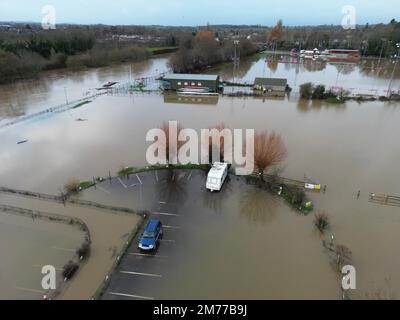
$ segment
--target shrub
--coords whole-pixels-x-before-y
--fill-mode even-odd
[[[77,249],[76,253],[81,260],[85,259],[90,253],[90,245],[89,241],[85,241],[81,246],[81,247]]]
[[[79,191],[80,183],[81,182],[77,179],[71,179],[64,185],[64,189],[67,194],[74,193]]]
[[[323,85],[318,85],[313,89],[312,98],[313,99],[324,99],[325,97],[325,86]]]
[[[300,94],[301,98],[308,99],[310,99],[312,97],[313,91],[313,84],[310,82],[306,83],[305,83],[301,85],[300,86]]]
[[[304,202],[306,199],[306,195],[304,189],[293,186],[291,186],[285,185],[285,192],[291,203],[297,207],[301,206]]]
[[[352,253],[349,248],[344,245],[337,245],[334,250],[336,255],[336,265],[339,271],[341,272],[341,270],[344,265],[351,264],[352,258]]]
[[[314,224],[321,233],[322,233],[327,229],[329,225],[329,221],[328,216],[326,213],[322,212],[315,214]]]
[[[72,261],[70,261],[65,265],[64,265],[62,273],[63,277],[63,278],[68,280],[71,279],[76,272],[78,270],[79,266],[78,264]]]

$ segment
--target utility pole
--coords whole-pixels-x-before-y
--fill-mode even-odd
[[[380,64],[380,62],[382,57],[384,46],[386,39],[384,38],[380,39],[382,40],[382,44],[381,48],[380,55],[378,62],[378,67]]]
[[[66,87],[64,85],[64,90],[66,102],[67,106],[68,104],[68,100]]]
[[[239,66],[240,56],[238,53],[238,51],[239,39],[238,41],[237,39],[233,41],[234,45],[234,58],[233,75],[233,83],[235,80],[235,76],[236,70],[237,70]]]
[[[394,64],[393,70],[389,84],[388,89],[387,97],[390,98],[391,96],[392,83],[394,78],[395,73],[398,62],[400,58],[400,43],[396,43],[396,46],[398,50],[396,57],[395,56],[396,60],[395,65]]]

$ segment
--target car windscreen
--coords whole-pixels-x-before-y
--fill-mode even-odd
[[[143,233],[143,237],[146,238],[153,238],[155,237],[155,233],[153,232],[146,231]]]

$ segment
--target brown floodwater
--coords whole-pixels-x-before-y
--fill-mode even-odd
[[[87,299],[91,298],[110,269],[131,232],[139,221],[139,216],[131,214],[114,214],[106,211],[69,205],[65,207],[61,204],[33,199],[29,199],[12,195],[0,194],[0,204],[15,206],[64,215],[70,217],[77,217],[85,223],[90,231],[91,243],[90,257],[87,262],[83,263],[75,276],[62,289],[61,295],[57,295],[57,299]],[[55,237],[60,229],[60,239],[53,239],[45,234],[37,234],[38,239],[32,244],[36,246],[34,251],[26,242],[24,237],[18,238],[19,233],[14,236],[13,243],[15,247],[14,258],[35,260],[37,274],[31,279],[31,283],[35,281],[36,286],[41,284],[37,280],[40,273],[39,265],[51,264],[61,253],[70,255],[63,262],[59,262],[54,266],[61,269],[69,259],[73,258],[76,251],[83,243],[84,233],[80,232],[80,236],[75,243],[67,242],[69,238],[75,239],[76,231],[66,231],[56,223],[54,228],[48,224],[43,224],[42,229],[49,228],[48,232]],[[0,294],[6,298],[8,288],[1,287]],[[13,268],[10,261],[2,271],[4,277],[8,268]],[[21,269],[28,270],[32,269],[30,265],[22,264]],[[15,222],[16,227],[24,228],[24,224],[20,226]],[[6,239],[8,231],[1,235]],[[68,239],[63,239],[64,234],[68,235]],[[37,247],[43,244],[43,248]],[[61,292],[58,287],[57,292]],[[9,232],[14,231],[10,228]],[[47,256],[43,255],[46,251]],[[16,270],[11,272],[20,272]]]
[[[84,233],[77,228],[61,223],[55,223],[37,219],[33,220],[29,218],[11,215],[0,211],[0,299],[41,299],[45,292],[41,286],[42,275],[41,270],[42,266],[47,265],[53,265],[56,269],[56,280],[58,284],[62,281],[61,269],[74,255],[74,251],[81,245],[84,240]]]
[[[368,203],[369,192],[400,195],[400,183],[397,166],[400,153],[398,138],[400,134],[400,103],[368,102],[360,103],[349,101],[342,105],[333,105],[323,102],[301,102],[294,96],[282,100],[224,97],[192,101],[174,97],[165,99],[162,94],[145,94],[103,96],[80,108],[0,129],[0,185],[56,193],[68,179],[74,177],[89,181],[94,176],[108,176],[109,170],[113,175],[123,165],[146,166],[145,151],[149,144],[145,142],[146,132],[167,120],[178,120],[182,126],[198,130],[223,122],[231,128],[253,128],[257,130],[274,130],[282,135],[288,150],[283,175],[291,178],[302,179],[304,175],[311,176],[327,186],[326,194],[309,194],[315,203],[316,211],[323,210],[329,214],[336,241],[350,248],[357,271],[357,288],[356,297],[381,290],[399,299],[400,291],[400,259],[398,252],[400,241],[400,208]],[[276,298],[284,297],[299,298],[317,297],[320,288],[322,298],[338,298],[338,292],[333,271],[322,263],[320,239],[313,232],[312,217],[296,216],[284,203],[272,208],[275,217],[272,223],[259,223],[256,229],[244,219],[230,219],[229,215],[218,216],[229,228],[229,235],[222,238],[221,243],[234,243],[219,257],[215,251],[208,253],[207,247],[194,239],[193,246],[199,250],[198,258],[188,253],[186,263],[196,269],[209,271],[201,279],[215,279],[222,274],[200,264],[207,259],[222,263],[222,257],[230,262],[224,284],[239,274],[246,274],[245,278],[237,279],[238,283],[250,283],[254,286],[255,298],[267,289],[263,297]],[[129,81],[129,64],[74,73],[55,72],[36,81],[0,87],[0,117],[11,119],[18,113],[31,113],[65,101],[64,85],[69,96],[79,98],[87,91],[110,80]],[[234,79],[250,81],[256,76],[287,77],[291,87],[307,81],[351,88],[386,90],[393,66],[388,60],[379,63],[386,68],[377,70],[377,60],[367,60],[338,72],[338,65],[301,65],[285,63],[269,66],[264,58],[242,59],[240,68]],[[254,243],[268,240],[268,259],[276,262],[272,266],[257,252],[245,251],[243,246],[252,242],[232,241],[232,234],[252,233]],[[167,68],[167,57],[162,57],[138,64],[133,70],[142,75],[151,75]],[[270,277],[268,287],[258,287],[257,277],[262,268],[280,276]],[[220,72],[226,80],[234,76],[229,64],[208,72]],[[200,286],[197,297],[204,297],[207,289],[193,279],[191,297],[196,297],[196,285]],[[240,252],[255,264],[232,263],[237,259],[234,252]],[[215,230],[214,217],[210,215],[201,227]],[[225,201],[228,209],[238,207],[233,193]],[[297,253],[302,240],[307,248],[306,260]],[[223,285],[216,296],[221,297],[231,289]],[[399,68],[392,89],[399,89]],[[311,279],[326,279],[326,283],[312,281],[315,285],[309,286]],[[297,274],[293,267],[301,264],[301,273]],[[293,253],[283,256],[282,247]],[[19,145],[15,142],[25,139],[29,142]],[[87,119],[83,122],[76,122],[77,117]],[[358,189],[362,194],[357,201],[356,196]],[[281,278],[288,280],[282,286]]]

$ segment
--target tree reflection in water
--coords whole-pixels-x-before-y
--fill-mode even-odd
[[[185,172],[178,170],[167,170],[164,178],[159,180],[159,181],[156,185],[156,189],[160,200],[164,201],[168,203],[182,203],[186,200],[187,196],[187,184],[188,180],[185,177]]]
[[[274,219],[276,212],[276,208],[278,207],[278,203],[269,192],[260,188],[252,188],[245,191],[244,192],[240,200],[240,216],[252,223],[265,223],[270,222]]]

